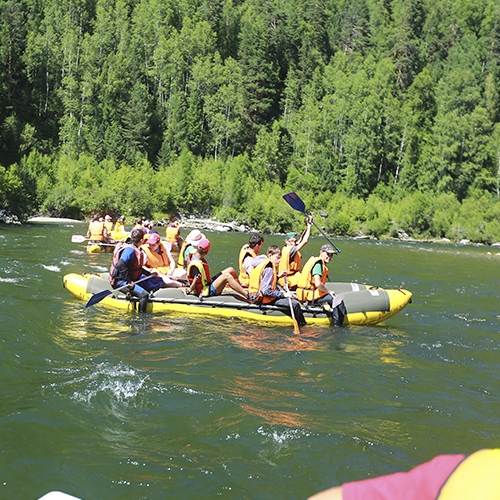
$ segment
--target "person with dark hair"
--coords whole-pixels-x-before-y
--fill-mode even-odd
[[[104,222],[104,220],[100,220],[99,216],[96,213],[89,224],[89,225],[86,237],[88,238],[90,243],[94,243],[99,244],[108,243],[110,238],[109,239],[109,234]]]
[[[147,305],[150,291],[154,291],[163,287],[164,283],[160,277],[154,276],[141,283],[142,287],[134,283],[139,280],[147,276],[143,272],[143,267],[145,263],[145,256],[140,247],[144,239],[144,231],[139,228],[134,228],[131,232],[130,237],[124,242],[117,244],[114,252],[109,274],[109,281],[114,289],[128,286],[129,290],[127,293],[138,299],[140,312],[146,312]]]
[[[299,326],[305,326],[306,322],[300,304],[295,298],[293,293],[289,291],[283,292],[277,289],[277,272],[278,266],[281,256],[281,251],[279,247],[275,245],[270,245],[267,250],[267,257],[263,255],[257,257],[254,261],[254,266],[250,273],[250,280],[248,289],[250,298],[254,303],[266,305],[270,304],[282,307],[286,314],[291,315],[290,306],[290,298],[294,314]]]
[[[253,267],[253,261],[260,253],[265,239],[259,234],[252,234],[248,242],[241,248],[238,261],[239,265],[239,274],[238,278],[240,282],[244,287],[248,287],[250,276],[250,272]]]
[[[187,270],[188,278],[190,285],[185,292],[189,294],[194,294],[200,297],[209,297],[221,294],[226,285],[238,293],[246,300],[247,298],[247,291],[243,288],[238,280],[234,268],[228,267],[211,278],[208,262],[205,258],[209,251],[211,245],[209,240],[205,238],[201,238],[197,244],[196,251],[192,256],[189,262]]]

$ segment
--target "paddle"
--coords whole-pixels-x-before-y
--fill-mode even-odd
[[[309,217],[309,214],[307,213],[305,205],[302,199],[294,192],[290,192],[283,195],[283,197],[288,204],[294,209],[300,212]],[[340,253],[342,251],[336,247],[336,246],[313,220],[312,221],[313,223],[318,230],[327,240],[333,247],[336,251],[336,253]]]
[[[71,240],[74,243],[81,243],[89,239],[81,235],[72,235]]]
[[[108,296],[117,292],[122,291],[129,288],[129,285],[126,285],[119,288],[112,290],[107,289],[102,291],[95,294],[89,299],[85,305],[85,308],[87,308],[98,303]],[[138,280],[133,284],[137,284],[147,280],[158,275],[157,273],[153,273],[146,277],[145,277]]]
[[[300,335],[301,333],[300,328],[298,322],[295,317],[291,296],[290,295],[288,296],[291,315],[294,325],[294,333]],[[288,287],[287,276],[285,272],[283,275],[285,285],[284,287],[287,294],[291,294]]]

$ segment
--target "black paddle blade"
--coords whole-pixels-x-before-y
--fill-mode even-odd
[[[99,302],[112,293],[114,293],[110,290],[104,290],[100,292],[95,294],[89,299],[85,305],[85,309]]]
[[[303,213],[307,216],[305,204],[304,203],[298,195],[294,192],[290,192],[283,195],[284,200],[294,209]]]

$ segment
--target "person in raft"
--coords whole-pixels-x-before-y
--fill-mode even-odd
[[[121,215],[117,220],[114,229],[115,232],[124,233],[126,232],[125,225],[124,226],[125,220],[125,216]]]
[[[253,261],[260,253],[265,239],[259,234],[253,234],[250,238],[248,243],[243,246],[240,251],[238,260],[239,264],[239,275],[238,277],[240,282],[244,287],[248,287],[250,276],[250,272],[253,267]]]
[[[400,472],[359,481],[345,483],[313,495],[309,500],[476,500],[496,500],[500,498],[500,449],[483,449],[469,455],[457,454],[440,455],[427,462],[421,464],[407,472]]]
[[[282,255],[277,273],[284,275],[285,272],[286,274],[288,286],[290,290],[295,290],[300,276],[300,272],[302,264],[302,256],[300,251],[308,242],[311,233],[312,217],[308,216],[306,220],[306,228],[300,238],[301,239],[297,239],[297,233],[293,232],[287,233],[285,237],[285,245],[282,249]],[[284,276],[278,280],[281,286],[285,286]]]
[[[113,230],[114,225],[112,221],[111,216],[107,214],[104,218],[104,225],[109,235],[110,235],[112,230]]]
[[[220,295],[227,285],[247,300],[247,291],[242,287],[237,278],[235,270],[231,267],[225,269],[214,276],[211,277],[208,263],[205,258],[210,249],[210,241],[205,238],[201,238],[197,245],[196,251],[192,256],[188,265],[187,270],[188,280],[190,285],[185,291],[186,294],[194,294],[200,297],[207,297]]]
[[[103,220],[99,220],[99,217],[96,213],[89,225],[86,237],[88,238],[90,243],[94,243],[99,244],[106,243],[110,242],[110,237]]]
[[[277,281],[278,277],[277,272],[278,267],[281,256],[281,251],[279,247],[275,245],[270,245],[267,250],[266,255],[259,256],[254,259],[254,266],[250,273],[250,280],[248,289],[250,300],[257,304],[281,306],[286,314],[291,315],[290,306],[290,299],[291,299],[294,315],[300,327],[306,325],[306,322],[300,304],[294,297],[293,293],[289,291],[283,292],[277,289]]]
[[[327,265],[333,256],[337,253],[330,244],[326,244],[321,247],[319,256],[313,256],[307,261],[302,270],[296,289],[297,299],[301,302],[307,302],[313,305],[319,304],[323,306],[332,319],[334,326],[342,326],[344,318],[347,313],[342,296],[338,296],[327,288],[325,284],[328,279],[328,269]]]
[[[166,235],[165,240],[170,251],[174,250],[179,251],[182,244],[182,237],[180,233],[180,225],[179,221],[175,220],[170,222],[166,229]]]
[[[178,263],[178,268],[187,268],[190,258],[190,256],[196,252],[196,247],[199,241],[206,236],[197,229],[191,231],[183,242],[181,248],[179,252]]]
[[[159,234],[155,231],[148,233],[146,242],[140,246],[145,255],[145,259],[144,266],[152,272],[158,273],[164,282],[164,287],[169,288],[179,288],[183,286],[183,281],[187,281],[187,272],[183,269],[177,269],[173,258],[165,242],[162,242]]]
[[[146,312],[147,305],[149,297],[149,292],[154,291],[165,286],[162,278],[156,276],[152,277],[138,285],[135,282],[147,276],[143,272],[143,267],[145,263],[145,257],[140,247],[144,239],[144,231],[139,228],[134,228],[131,232],[130,237],[117,245],[114,252],[109,274],[109,280],[113,289],[120,288],[128,285],[130,295],[138,299],[139,305],[139,312]]]

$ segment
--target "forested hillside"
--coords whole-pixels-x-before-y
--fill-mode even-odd
[[[205,214],[248,223],[262,230],[283,231],[298,223],[297,216],[280,197],[287,190],[297,190],[312,212],[327,211],[322,225],[335,234],[395,235],[398,228],[415,237],[466,238],[487,243],[500,240],[500,0],[0,0],[0,205],[22,216],[36,212],[81,218],[97,211],[159,217],[173,212]]]

